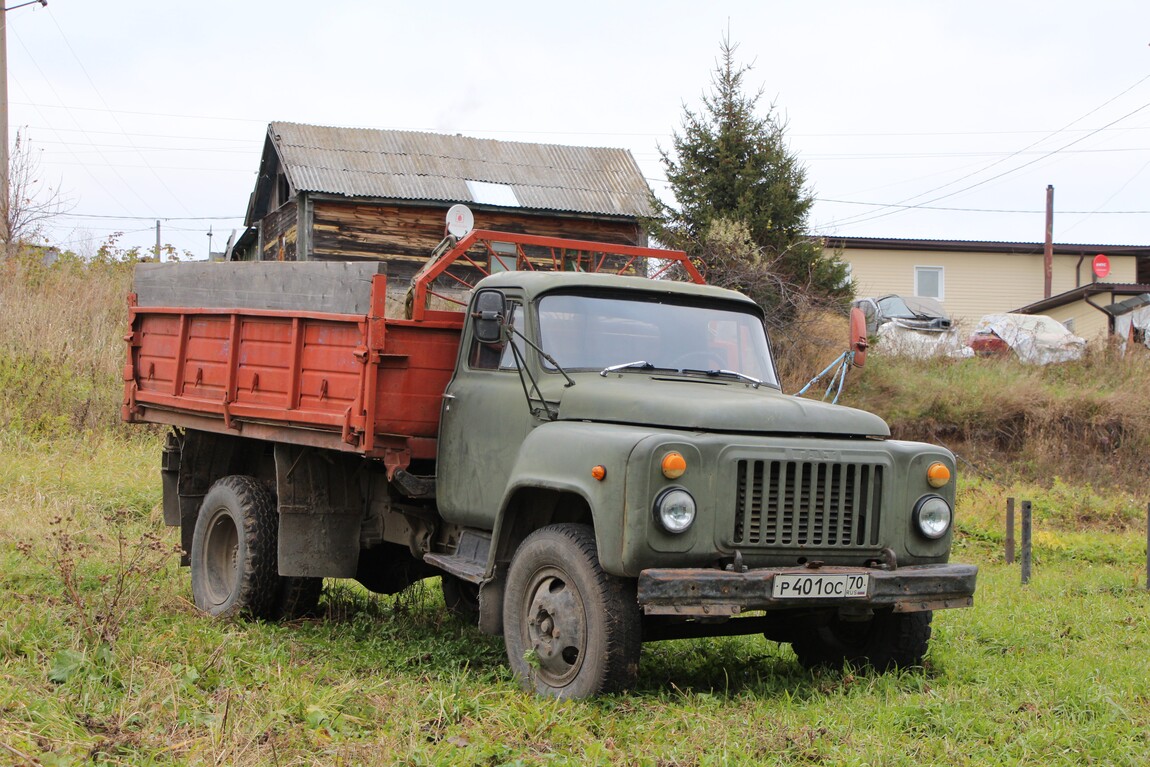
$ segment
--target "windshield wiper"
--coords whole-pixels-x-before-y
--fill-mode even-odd
[[[687,374],[701,374],[709,377],[728,376],[750,383],[756,389],[765,382],[764,381],[737,371],[722,369],[713,369],[709,370],[684,368],[679,372]]]
[[[640,360],[632,362],[619,364],[607,367],[600,371],[601,376],[606,377],[609,373],[627,369],[654,370],[657,368],[651,363],[644,360]]]

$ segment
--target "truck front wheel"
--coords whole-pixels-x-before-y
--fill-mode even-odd
[[[274,498],[264,485],[253,477],[234,475],[216,481],[205,496],[196,521],[190,553],[193,597],[198,608],[215,617],[226,617],[243,614],[258,618],[274,618],[281,586],[277,570],[278,521]]]
[[[880,612],[867,621],[846,621],[833,616],[825,625],[805,631],[793,639],[791,645],[804,668],[841,668],[845,661],[857,666],[867,666],[879,671],[920,666],[926,653],[931,631],[932,611],[906,613]]]
[[[609,575],[600,567],[593,531],[585,525],[559,524],[542,528],[528,536],[514,554],[508,575],[504,603],[504,636],[510,666],[525,688],[546,696],[561,698],[581,698],[629,687],[637,677],[640,648],[640,615],[637,605],[634,581]]]

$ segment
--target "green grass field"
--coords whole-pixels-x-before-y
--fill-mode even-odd
[[[1150,743],[1150,595],[1145,588],[1145,533],[1135,525],[1123,532],[1067,530],[1037,502],[1034,580],[1023,588],[1017,566],[1001,565],[1001,530],[981,526],[975,513],[965,527],[954,558],[982,566],[975,608],[937,613],[927,668],[885,676],[862,672],[808,673],[788,648],[751,637],[645,644],[639,685],[627,694],[583,702],[543,701],[521,691],[506,670],[501,642],[447,617],[434,580],[394,597],[375,597],[350,584],[329,581],[321,619],[285,625],[206,620],[192,606],[188,576],[174,558],[175,530],[164,528],[159,513],[158,436],[44,442],[0,440],[0,700],[0,764],[494,765],[581,764],[658,765],[801,764],[1145,764]],[[985,485],[963,495],[989,503]]]
[[[980,361],[919,363],[873,358],[847,385],[848,403],[880,412],[899,436],[942,440],[962,457],[955,560],[981,565],[975,608],[937,613],[926,668],[886,676],[851,670],[814,674],[802,670],[789,648],[751,637],[646,644],[636,690],[578,703],[541,700],[521,691],[507,671],[502,643],[448,617],[434,579],[393,597],[375,597],[350,584],[328,581],[319,619],[285,625],[207,620],[192,605],[188,571],[177,567],[177,532],[161,524],[159,465],[161,433],[118,423],[128,264],[67,262],[51,267],[11,259],[0,263],[0,755],[0,765],[659,765],[1145,765],[1150,751],[1150,594],[1146,589],[1146,452],[1150,443],[1149,355],[1119,361],[1103,352],[1080,364],[1045,370]],[[1017,566],[1002,565],[1003,511],[1007,496],[1035,502],[1035,565],[1032,583],[1021,587]]]

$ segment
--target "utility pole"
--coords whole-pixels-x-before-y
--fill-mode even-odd
[[[3,214],[0,218],[0,238],[3,242],[6,254],[10,250],[9,213],[10,200],[9,193],[9,153],[7,71],[6,28],[6,9],[0,0],[0,204]]]
[[[157,263],[161,261],[161,223],[158,218],[156,221],[156,234],[155,255]]]
[[[1053,230],[1053,209],[1054,189],[1053,185],[1048,185],[1046,192],[1046,209],[1044,255],[1044,298],[1050,298],[1052,291],[1052,276],[1053,242],[1052,234]]]
[[[9,140],[8,127],[9,120],[7,79],[6,11],[38,3],[46,8],[47,0],[32,0],[7,8],[3,4],[3,0],[0,0],[0,210],[3,214],[0,218],[0,237],[6,249],[9,245],[10,234],[9,229]]]

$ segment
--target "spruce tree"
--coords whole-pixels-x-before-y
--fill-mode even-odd
[[[758,108],[762,90],[748,95],[743,80],[752,67],[736,64],[734,46],[724,37],[710,92],[702,97],[703,107],[698,113],[684,106],[682,130],[673,133],[673,152],[660,148],[661,159],[676,202],[673,206],[654,200],[657,217],[649,223],[650,232],[663,244],[685,250],[706,271],[709,282],[745,292],[766,308],[773,325],[784,325],[792,320],[800,306],[813,302],[845,305],[852,293],[844,263],[825,255],[820,241],[807,235],[807,218],[815,199],[806,187],[806,170],[785,143],[785,126],[777,117],[773,103],[761,117]]]

